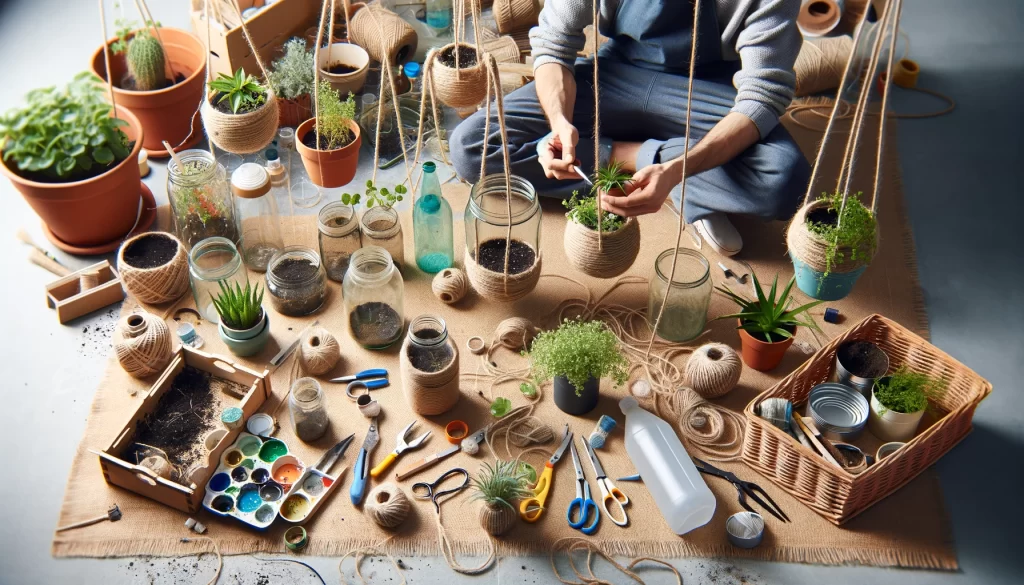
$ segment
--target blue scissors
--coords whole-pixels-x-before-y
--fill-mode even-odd
[[[574,443],[570,443],[571,456],[576,472],[576,497],[570,502],[566,515],[569,526],[580,531],[586,535],[591,535],[596,531],[600,516],[596,503],[592,498],[590,489],[586,479],[579,455]],[[593,519],[589,526],[585,526],[592,513]],[[574,511],[576,511],[577,520],[573,521]]]
[[[367,391],[384,387],[389,385],[388,370],[380,368],[376,369],[367,369],[354,374],[331,379],[331,383],[347,383],[346,394],[350,399],[355,400],[359,398],[351,392],[356,388],[363,388]]]

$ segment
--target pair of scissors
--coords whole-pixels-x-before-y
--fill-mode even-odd
[[[739,503],[745,510],[756,513],[746,501],[747,495],[776,518],[784,522],[791,521],[788,517],[767,493],[756,483],[740,480],[735,474],[720,469],[696,457],[691,457],[698,470],[703,473],[725,479],[733,484],[737,490]]]
[[[335,463],[344,453],[354,439],[354,434],[351,434],[326,452],[322,457],[312,468],[325,474],[329,474],[331,469]]]
[[[470,481],[470,475],[464,468],[454,468],[449,470],[432,482],[418,482],[412,485],[413,496],[419,499],[431,500],[435,506],[436,513],[440,514],[440,506],[439,499],[443,496],[460,492],[468,486]],[[449,478],[460,475],[464,478],[462,484],[451,488],[435,491],[444,482]]]
[[[584,445],[588,453],[602,497],[602,507],[607,517],[614,523],[619,526],[624,526],[628,525],[628,517],[624,506],[630,503],[628,497],[615,486],[607,476],[594,450],[591,446],[588,441],[583,441]],[[608,508],[610,501],[616,503],[621,513],[621,519],[615,518]]]
[[[364,370],[354,374],[331,379],[330,382],[335,383],[347,383],[346,394],[350,399],[355,400],[358,398],[352,391],[357,388],[363,388],[367,391],[384,387],[389,386],[389,375],[388,370],[380,368]]]
[[[572,442],[573,433],[569,431],[568,424],[565,424],[562,441],[549,460],[545,463],[545,467],[534,487],[534,496],[523,500],[520,505],[520,517],[525,521],[531,523],[535,522],[541,517],[550,487],[553,473],[553,466],[561,459],[566,449]]]
[[[600,514],[592,495],[574,442],[570,447],[573,462],[576,474],[576,496],[570,503],[566,515],[569,526],[580,531],[586,535],[592,535],[596,530],[600,518]],[[586,526],[588,520],[593,512],[593,522]],[[573,521],[574,509],[576,513],[577,519]]]

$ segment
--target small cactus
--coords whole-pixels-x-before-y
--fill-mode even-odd
[[[157,38],[143,31],[133,38],[128,46],[126,58],[129,72],[134,80],[136,89],[140,91],[150,91],[162,88],[167,85],[168,81],[165,74],[164,59],[164,53],[161,45]]]

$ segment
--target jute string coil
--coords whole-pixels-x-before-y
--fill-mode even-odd
[[[624,226],[613,232],[600,234],[596,231],[571,220],[567,222],[564,232],[563,245],[570,264],[579,271],[596,278],[612,278],[620,275],[631,267],[639,252],[641,240],[639,222],[634,218],[628,218]]]
[[[122,244],[118,253],[117,263],[123,284],[130,294],[141,302],[149,304],[160,304],[180,299],[189,289],[189,277],[188,256],[184,245],[174,236],[168,233],[159,232],[140,234],[129,239]],[[178,246],[173,257],[167,264],[152,268],[136,268],[124,261],[125,250],[140,239],[162,237],[173,241]]]
[[[745,427],[745,422],[741,414],[732,411],[708,402],[691,389],[684,386],[668,397],[668,411],[675,414],[678,425],[684,440],[688,446],[696,446],[712,456],[717,461],[731,461],[740,459]]]
[[[504,34],[526,29],[537,25],[540,12],[540,8],[536,0],[493,0],[493,13],[499,33]]]
[[[501,503],[490,505],[481,501],[478,508],[478,519],[482,528],[489,534],[493,536],[499,536],[505,533],[513,527],[518,517],[518,511],[509,504],[507,505]]]
[[[305,333],[299,349],[299,359],[304,370],[315,377],[328,373],[336,366],[341,357],[340,347],[338,341],[329,331],[322,327],[315,327]]]
[[[457,303],[463,299],[469,290],[469,286],[466,273],[461,269],[452,267],[442,270],[436,274],[432,281],[432,290],[435,296],[443,302],[450,305]]]
[[[495,329],[494,338],[499,344],[507,349],[518,352],[528,349],[533,340],[540,331],[530,320],[522,317],[512,317],[501,321]]]
[[[665,566],[669,570],[675,575],[678,585],[683,585],[682,576],[675,567],[666,561],[651,557],[641,557],[633,560],[627,565],[621,565],[592,540],[578,537],[566,537],[558,540],[553,544],[549,557],[550,565],[557,579],[565,585],[612,585],[611,581],[599,578],[594,574],[593,565],[594,556],[601,557],[619,571],[640,585],[644,585],[645,581],[632,569],[642,562],[651,562]],[[566,553],[569,564],[579,581],[568,580],[559,573],[555,561],[555,554]],[[582,573],[574,558],[574,553],[578,553],[586,551],[586,559],[583,568],[587,573]]]
[[[145,378],[164,370],[172,358],[171,335],[166,323],[159,317],[143,310],[126,316],[120,320],[114,334],[114,349],[120,365],[127,373],[136,378]]]
[[[384,528],[389,529],[395,528],[404,522],[410,513],[411,503],[402,489],[394,483],[385,483],[375,487],[368,495],[364,507],[365,512],[375,523]]]
[[[685,372],[688,382],[695,392],[704,398],[709,399],[723,396],[732,390],[739,381],[742,370],[742,362],[734,349],[722,343],[710,343],[697,348],[691,355],[687,363]]]
[[[412,410],[418,414],[428,416],[441,414],[451,409],[458,401],[461,395],[459,380],[459,357],[457,345],[449,338],[447,345],[452,353],[452,357],[449,363],[436,372],[427,372],[416,368],[410,361],[409,354],[411,343],[408,337],[403,344],[400,354],[400,367],[404,392],[408,403]]]
[[[375,61],[398,65],[411,59],[415,54],[418,42],[417,32],[406,21],[393,12],[378,4],[371,4],[356,10],[349,26],[350,41],[365,49]],[[371,20],[371,13],[378,19],[376,23]]]
[[[795,96],[802,97],[837,88],[841,80],[844,65],[852,56],[854,47],[852,38],[845,36],[831,37],[804,41],[794,66],[796,77]]]

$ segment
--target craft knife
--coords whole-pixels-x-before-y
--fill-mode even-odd
[[[593,187],[593,184],[589,177],[577,166],[573,164],[572,170],[582,178],[589,186]]]
[[[326,452],[320,460],[315,464],[313,468],[326,474],[329,474],[331,468],[335,463],[344,453],[353,440],[354,433],[338,443]]]
[[[396,481],[402,481],[442,460],[443,459],[460,451],[461,449],[460,445],[452,445],[452,446],[440,452],[429,455],[422,459],[412,464],[403,470],[396,473]]]

